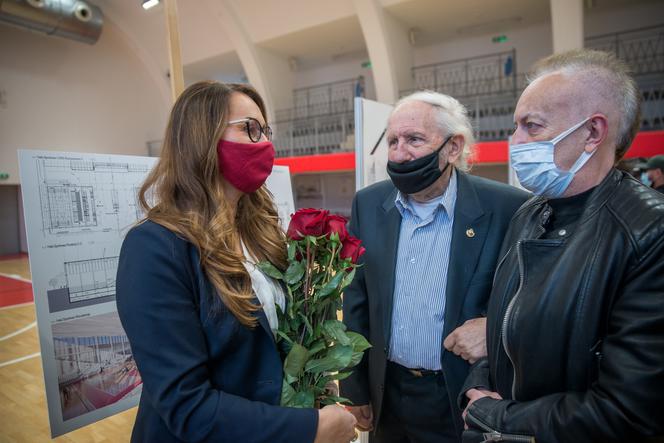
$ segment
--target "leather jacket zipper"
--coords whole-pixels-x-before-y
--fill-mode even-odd
[[[535,437],[524,435],[510,434],[502,433],[493,429],[485,423],[473,415],[469,409],[466,415],[466,421],[484,431],[483,436],[484,439],[482,443],[487,442],[508,442],[531,443],[535,443]]]
[[[496,276],[497,278],[498,272],[498,271],[510,253],[513,247],[514,246],[511,246],[498,263],[495,269],[494,274],[492,285],[492,287],[495,286]]]
[[[516,243],[516,249],[518,261],[519,273],[519,286],[514,296],[508,305],[503,319],[501,331],[503,348],[512,366],[513,371],[512,394],[512,399],[515,399],[516,375],[516,368],[513,360],[508,348],[507,337],[507,329],[510,317],[515,303],[520,293],[523,283],[524,278],[523,267],[523,260],[521,250],[522,241],[521,240]]]

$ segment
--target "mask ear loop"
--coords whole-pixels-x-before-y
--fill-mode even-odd
[[[569,135],[578,129],[588,121],[591,119],[587,118],[563,132],[551,140],[551,142],[554,146],[556,144]]]
[[[579,156],[568,172],[575,174],[581,169],[590,158],[595,153],[596,149],[591,152],[588,152],[584,150]],[[565,131],[551,141],[554,145],[567,136],[573,132],[578,129],[583,125],[591,119],[587,118],[576,125]]]

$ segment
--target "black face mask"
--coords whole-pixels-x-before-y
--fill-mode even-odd
[[[417,159],[403,163],[399,163],[388,161],[387,166],[387,172],[396,188],[406,194],[414,194],[427,188],[440,178],[449,166],[449,161],[442,171],[439,167],[439,153],[453,136],[449,136],[437,150],[432,153]]]

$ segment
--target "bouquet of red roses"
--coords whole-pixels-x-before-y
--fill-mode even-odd
[[[360,240],[349,235],[346,229],[346,219],[337,215],[330,215],[328,211],[315,209],[300,209],[293,215],[287,232],[288,242],[288,268],[283,273],[267,262],[260,263],[259,267],[271,277],[284,281],[288,290],[285,313],[278,308],[279,326],[277,334],[277,343],[284,357],[284,376],[282,388],[282,406],[305,407],[323,406],[337,402],[348,403],[347,399],[341,398],[326,388],[330,382],[346,378],[350,373],[350,369],[360,362],[364,352],[370,345],[362,335],[348,331],[337,315],[342,306],[342,292],[351,282],[354,277],[357,260],[365,251]]]

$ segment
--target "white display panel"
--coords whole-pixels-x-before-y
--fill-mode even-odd
[[[51,433],[55,437],[115,414],[137,405],[140,397],[142,382],[131,353],[128,340],[120,323],[115,302],[115,280],[120,250],[125,234],[143,215],[137,196],[142,183],[158,159],[150,157],[20,150],[19,155],[20,175],[31,272]],[[267,184],[275,198],[282,224],[287,227],[294,206],[288,166],[275,166]]]
[[[387,144],[384,132],[387,126],[387,122],[393,106],[362,98],[355,98],[355,105],[356,177],[356,191],[372,184],[389,178],[386,171],[387,161]]]

